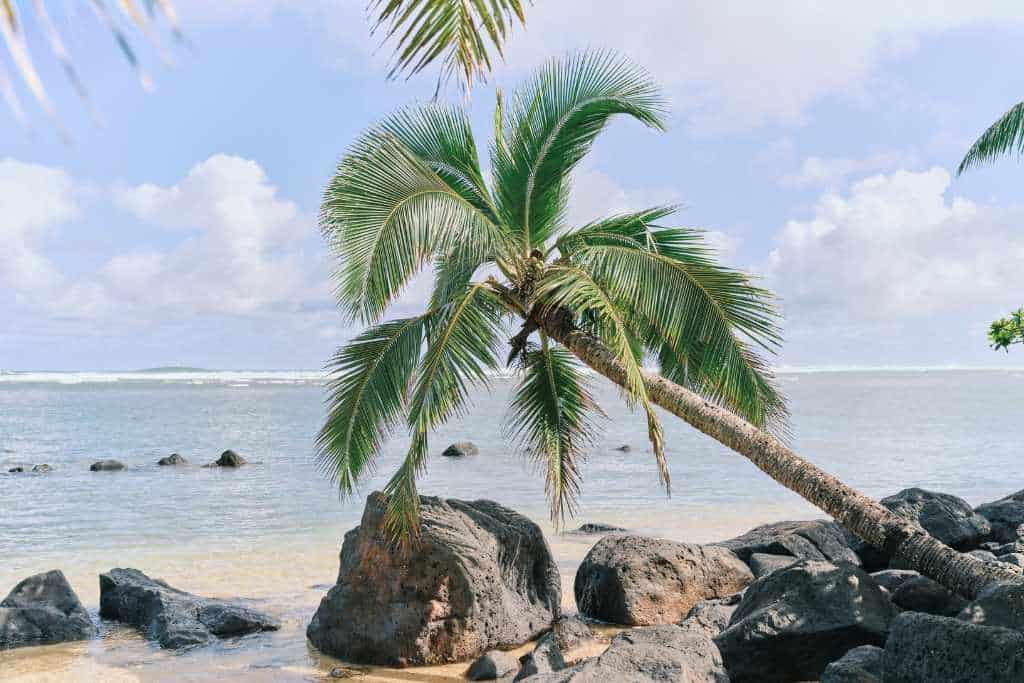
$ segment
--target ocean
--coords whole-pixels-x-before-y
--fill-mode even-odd
[[[92,642],[0,652],[0,680],[104,681],[319,680],[339,663],[307,646],[303,631],[327,586],[334,582],[342,534],[358,523],[366,494],[382,486],[403,456],[409,440],[399,432],[384,447],[376,470],[353,499],[344,499],[317,470],[311,445],[325,415],[323,378],[317,372],[251,372],[162,371],[133,373],[0,373],[0,598],[25,575],[61,568],[94,616],[98,606],[98,574],[114,567],[134,567],[202,596],[243,597],[284,620],[283,629],[181,654],[164,653],[130,629],[104,623],[101,638]],[[797,452],[866,493],[880,497],[914,485],[950,493],[977,505],[1023,488],[1021,426],[1024,422],[1024,370],[867,369],[840,371],[782,371],[778,377],[791,406],[790,440]],[[566,525],[600,521],[678,540],[705,542],[729,538],[761,523],[823,515],[745,461],[667,414],[663,416],[673,487],[671,498],[660,488],[643,418],[627,410],[615,388],[595,377],[593,390],[608,416],[583,468],[584,483],[577,516]],[[548,522],[542,472],[501,435],[513,378],[496,377],[490,390],[476,393],[467,412],[431,436],[432,459],[419,487],[424,494],[473,499],[490,498],[528,515],[543,526],[562,569],[566,610],[573,610],[571,584],[576,567],[596,538],[561,533]],[[201,468],[229,447],[251,462],[238,470]],[[440,457],[441,450],[458,439],[477,443],[481,455],[460,460]],[[414,680],[451,680],[464,665],[418,672]],[[125,463],[125,472],[91,473],[89,464],[110,457]],[[191,466],[160,468],[155,461],[175,451],[187,457]],[[44,463],[55,469],[49,474],[6,474],[9,468]],[[407,673],[376,670],[366,680],[412,680]]]

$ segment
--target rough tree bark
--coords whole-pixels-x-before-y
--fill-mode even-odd
[[[888,552],[903,564],[929,577],[968,599],[974,599],[988,584],[999,581],[1022,581],[1020,575],[954,550],[939,541],[923,530],[799,456],[778,439],[730,412],[705,400],[697,394],[658,375],[644,372],[644,382],[651,401],[717,441],[746,457],[766,474],[820,508],[862,539]],[[566,323],[566,316],[534,311],[524,330],[537,326],[562,344],[587,365],[620,386],[626,385],[626,369],[599,339]]]

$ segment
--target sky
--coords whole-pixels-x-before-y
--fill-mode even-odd
[[[509,93],[543,61],[581,48],[613,48],[648,69],[663,86],[672,108],[669,130],[659,133],[627,120],[614,121],[574,176],[571,222],[667,202],[681,205],[675,224],[705,229],[724,263],[752,272],[779,297],[785,343],[773,363],[780,366],[1021,366],[1024,353],[996,354],[985,343],[988,322],[1024,304],[1024,166],[1013,157],[957,178],[955,168],[975,137],[1024,95],[1024,11],[1017,1],[860,3],[535,0],[492,79],[465,98],[456,86],[439,94],[470,109],[482,148],[490,130],[495,85]],[[435,71],[407,81],[386,79],[390,49],[370,34],[363,0],[179,0],[177,6],[191,49],[163,38],[174,64],[164,65],[155,46],[125,26],[155,87],[148,93],[85,2],[52,2],[51,10],[103,122],[95,126],[66,80],[31,16],[26,14],[28,45],[71,142],[65,143],[19,81],[14,86],[33,124],[27,132],[8,109],[0,107],[0,370],[121,370],[170,365],[232,369],[317,369],[356,331],[337,311],[331,295],[331,262],[316,227],[319,199],[339,158],[362,130],[401,105],[428,101],[435,95]],[[395,307],[396,315],[421,304],[424,286],[415,286]],[[0,63],[16,78],[2,48]]]

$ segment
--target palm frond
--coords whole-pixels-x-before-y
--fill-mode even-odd
[[[593,276],[610,293],[646,347],[658,356],[663,375],[730,409],[757,426],[785,431],[787,413],[784,400],[776,387],[769,367],[752,349],[750,344],[772,353],[779,343],[778,318],[769,292],[753,285],[744,273],[717,265],[698,230],[647,227],[630,235],[629,221],[623,221],[621,231],[584,229],[560,239],[571,260]],[[655,215],[665,209],[656,209],[641,215]]]
[[[342,264],[336,273],[336,295],[350,318],[372,324],[380,319],[391,302],[434,255],[446,254],[456,247],[476,254],[480,262],[486,261],[502,241],[502,234],[486,212],[443,179],[426,160],[413,152],[386,127],[392,124],[385,123],[362,136],[340,163],[336,174],[325,192],[320,219],[321,228],[329,245]],[[424,140],[419,141],[421,147],[428,146]]]
[[[985,131],[974,143],[958,167],[958,175],[963,173],[971,167],[991,162],[998,157],[1015,152],[1019,156],[1024,155],[1024,102],[1020,102],[1009,110]]]
[[[496,369],[501,317],[501,310],[494,296],[484,284],[472,283],[433,316],[427,329],[427,349],[416,373],[408,407],[408,422],[413,436],[411,446],[405,460],[387,486],[388,504],[386,523],[396,542],[402,543],[416,536],[418,529],[418,497],[415,480],[426,468],[428,432],[462,411],[471,387],[487,384],[487,371]]]
[[[522,0],[373,0],[370,10],[378,12],[374,30],[387,25],[386,39],[396,38],[395,60],[388,77],[395,77],[402,74],[415,75],[440,58],[443,63],[442,80],[456,73],[461,77],[464,87],[468,90],[476,78],[483,79],[492,68],[491,49],[503,56],[504,44],[510,30],[516,21],[523,25],[525,19]]]
[[[519,442],[532,458],[543,466],[546,476],[546,490],[550,503],[551,517],[557,527],[568,516],[573,516],[581,484],[580,466],[593,439],[596,426],[594,416],[604,414],[593,399],[579,364],[570,352],[543,339],[540,346],[527,349],[521,359],[523,373],[512,400],[506,426],[506,434]]]
[[[639,403],[645,411],[648,425],[648,435],[654,451],[661,479],[667,491],[671,491],[671,481],[665,456],[663,431],[660,421],[648,396],[644,382],[642,365],[638,357],[634,334],[626,319],[627,312],[622,311],[612,294],[587,271],[576,265],[553,265],[537,285],[536,295],[540,306],[567,309],[580,319],[592,320],[595,331],[623,365],[626,371],[625,389],[627,401],[631,404]]]
[[[664,104],[657,88],[645,71],[610,52],[587,52],[552,61],[540,69],[537,75],[516,93],[506,117],[506,146],[492,145],[492,163],[498,202],[504,222],[520,231],[525,251],[542,244],[557,228],[566,208],[569,175],[613,115],[626,114],[651,127],[664,128]]]
[[[319,468],[338,484],[343,494],[351,494],[361,476],[371,467],[383,439],[400,414],[412,374],[419,360],[427,321],[432,314],[428,312],[412,318],[392,320],[367,329],[340,349],[329,364],[328,398],[329,414],[315,442]]]

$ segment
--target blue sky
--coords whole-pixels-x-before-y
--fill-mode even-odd
[[[952,171],[975,136],[1024,95],[1024,12],[1014,2],[833,4],[809,3],[706,3],[537,0],[493,82],[510,91],[542,60],[580,47],[611,47],[644,65],[663,83],[674,110],[670,131],[658,134],[626,121],[615,122],[577,174],[572,218],[670,201],[684,205],[678,223],[706,228],[727,262],[756,272],[782,298],[786,340],[779,365],[996,365],[1020,362],[985,348],[986,322],[1024,303],[1024,211],[1021,202],[1024,167],[1011,159],[957,179]],[[157,88],[147,94],[84,4],[69,14],[53,11],[106,125],[93,127],[28,16],[31,51],[74,143],[63,145],[19,83],[19,93],[35,124],[28,135],[7,110],[0,110],[0,266],[0,369],[125,369],[163,365],[258,369],[319,367],[353,331],[331,307],[328,261],[315,226],[319,197],[339,156],[363,128],[398,106],[433,96],[433,74],[400,82],[385,80],[388,52],[369,37],[361,2],[231,0],[221,3],[178,2],[194,51],[172,49],[176,65],[168,70],[140,37],[134,40]],[[485,85],[467,102],[485,140],[494,90]],[[421,288],[414,288],[398,308],[415,306]],[[453,87],[444,96],[462,99]]]

